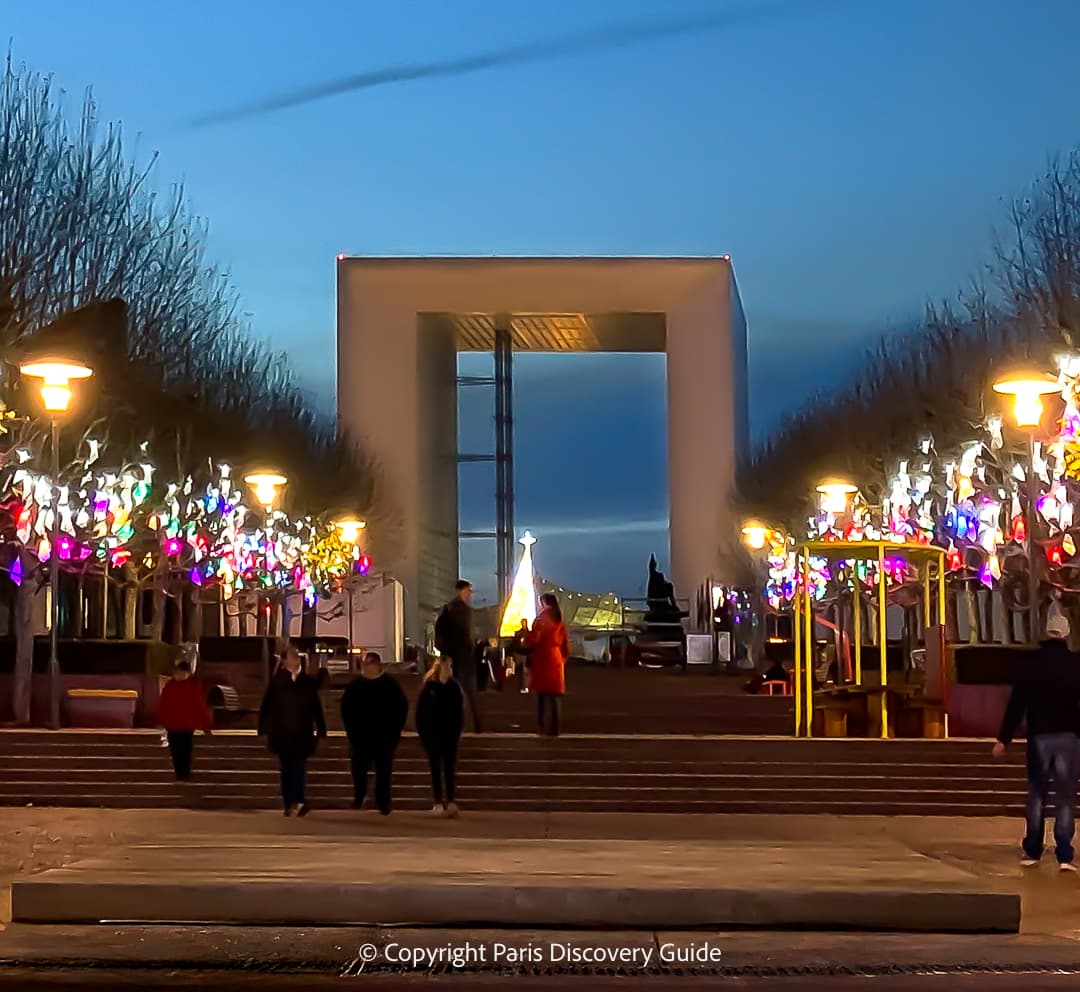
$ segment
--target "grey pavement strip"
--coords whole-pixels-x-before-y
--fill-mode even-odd
[[[660,974],[762,977],[796,975],[887,975],[945,973],[1080,974],[1080,943],[1054,938],[1025,937],[779,932],[605,932],[518,930],[437,930],[352,928],[37,926],[15,924],[0,936],[0,974],[15,969],[84,969],[266,972],[271,973],[367,974],[650,975]]]

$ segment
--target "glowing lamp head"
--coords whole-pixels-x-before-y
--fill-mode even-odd
[[[743,527],[741,532],[745,546],[752,551],[760,551],[767,545],[770,529],[757,520],[749,520]]]
[[[28,362],[20,366],[21,373],[29,378],[41,379],[42,383],[40,388],[45,411],[52,413],[62,413],[67,410],[72,396],[70,385],[71,381],[89,378],[93,374],[90,368],[78,362],[57,358],[42,358]]]
[[[1021,428],[1035,428],[1039,426],[1044,409],[1042,397],[1060,392],[1061,386],[1057,379],[1043,373],[1023,373],[1004,378],[994,383],[993,388],[996,393],[1014,396],[1014,406],[1013,411],[1017,426]]]
[[[363,520],[351,517],[335,520],[334,525],[345,543],[354,545],[358,543],[362,532],[366,529],[367,523]]]
[[[858,492],[858,487],[848,482],[841,480],[829,479],[817,486],[816,490],[821,498],[821,509],[828,513],[837,514],[845,512],[847,508],[849,499]]]
[[[244,481],[251,487],[256,499],[264,508],[269,509],[274,505],[281,487],[285,486],[288,480],[285,476],[279,473],[266,471],[260,471],[246,476]]]
[[[60,385],[44,383],[41,388],[41,393],[44,407],[47,412],[54,413],[64,413],[68,408],[71,397],[71,389],[66,385]]]

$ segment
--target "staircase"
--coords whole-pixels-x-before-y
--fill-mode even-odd
[[[459,774],[459,798],[465,809],[513,811],[936,815],[1016,815],[1024,809],[1023,747],[1014,747],[1006,762],[992,760],[989,743],[962,741],[875,741],[615,736],[565,737],[555,740],[505,734],[463,738]],[[0,805],[85,806],[140,808],[277,809],[276,763],[253,733],[223,733],[197,739],[194,780],[182,786],[174,782],[167,752],[154,732],[0,731]],[[344,737],[331,735],[309,767],[309,800],[318,809],[350,807],[352,792]],[[427,767],[417,739],[410,734],[403,739],[396,766],[393,795],[398,809],[423,809],[431,806]]]
[[[794,711],[792,697],[750,696],[740,690],[747,676],[731,677],[692,672],[637,669],[617,670],[604,667],[576,666],[567,668],[567,694],[562,710],[561,729],[566,734],[597,734],[790,735],[793,727]],[[485,729],[488,733],[532,733],[536,727],[535,696],[521,693],[519,680],[515,676],[502,691],[488,691],[480,695]],[[341,687],[324,692],[324,708],[330,729],[341,729],[339,714]],[[406,675],[398,677],[410,701],[415,700],[421,683],[417,676]],[[234,725],[254,730],[254,714]],[[258,695],[247,694],[247,705],[257,707]]]

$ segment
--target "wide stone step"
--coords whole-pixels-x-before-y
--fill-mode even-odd
[[[1022,753],[1016,752],[1003,762],[996,761],[988,755],[951,755],[943,753],[938,761],[929,756],[879,754],[864,758],[848,755],[839,751],[814,759],[809,755],[719,753],[706,751],[699,753],[678,749],[562,750],[544,744],[523,746],[511,749],[490,749],[466,740],[461,743],[459,753],[461,760],[513,765],[525,762],[540,762],[578,768],[587,766],[608,767],[632,761],[638,766],[655,766],[658,770],[679,766],[717,769],[746,767],[761,770],[780,768],[855,770],[862,768],[916,768],[921,772],[980,769],[986,772],[1020,766],[1023,762]],[[122,767],[169,760],[167,748],[156,747],[129,751],[120,750],[102,753],[92,750],[7,754],[0,752],[0,768],[89,764]],[[206,761],[228,767],[240,767],[255,762],[273,760],[266,748],[237,748],[197,742],[194,752]],[[347,746],[331,744],[319,747],[314,760],[345,760],[349,752]],[[397,749],[398,760],[423,760],[423,751],[416,743],[406,741]]]
[[[526,780],[558,781],[623,779],[639,783],[664,782],[681,777],[696,781],[723,780],[740,783],[791,781],[842,781],[854,786],[860,781],[916,781],[933,788],[965,781],[979,781],[995,788],[1024,781],[1022,765],[983,767],[979,766],[923,767],[916,765],[825,765],[803,766],[778,763],[745,764],[739,763],[649,762],[568,762],[534,759],[500,762],[473,755],[459,759],[458,775],[486,775],[500,780],[508,787]],[[54,781],[67,776],[122,781],[173,772],[167,754],[139,762],[51,762],[0,764],[0,780]],[[194,765],[197,775],[226,780],[242,780],[245,776],[278,774],[277,762],[264,754],[250,761],[220,762],[196,751]],[[308,775],[348,774],[351,764],[346,754],[318,757],[308,762]],[[396,774],[427,774],[428,764],[422,755],[398,755],[394,766]]]
[[[619,765],[591,771],[526,766],[510,773],[494,772],[477,763],[461,762],[458,767],[459,780],[490,779],[506,790],[526,785],[589,783],[617,784],[629,788],[651,785],[751,786],[760,784],[814,787],[830,783],[846,783],[852,788],[880,785],[901,789],[906,785],[928,788],[951,788],[974,783],[994,789],[1022,785],[1022,777],[1015,774],[992,777],[975,774],[964,774],[928,776],[901,769],[886,773],[873,769],[843,773],[820,768],[797,775],[788,768],[765,776],[752,771],[732,769],[705,771],[689,766],[680,766],[661,774],[645,774],[639,771],[632,772]],[[155,765],[133,769],[101,769],[97,767],[53,767],[47,770],[11,769],[0,774],[0,783],[29,782],[52,784],[63,782],[137,783],[173,777],[172,765],[159,762]],[[194,766],[195,779],[208,783],[227,783],[278,775],[278,767],[268,761],[238,769],[223,769],[198,761]],[[308,779],[350,777],[348,762],[311,762],[308,768]],[[394,777],[428,777],[427,761],[396,761],[394,765]]]
[[[559,752],[596,751],[615,753],[625,750],[672,753],[735,755],[751,757],[762,754],[793,759],[817,760],[840,754],[861,759],[887,757],[907,759],[920,756],[937,761],[973,756],[988,760],[989,744],[981,741],[847,740],[800,740],[791,738],[642,735],[564,736],[556,740],[538,739],[533,734],[509,735],[474,735],[466,733],[462,739],[471,746],[488,751],[518,751],[525,741],[536,747],[558,748]],[[141,731],[114,735],[64,732],[23,734],[0,731],[0,754],[83,753],[132,753],[139,750],[151,751],[161,746],[158,733]],[[222,749],[265,750],[265,742],[253,733],[219,733],[202,742]],[[331,734],[321,747],[347,746],[343,734]],[[403,742],[418,742],[415,734],[406,733]],[[1017,755],[1023,748],[1015,747],[1012,753]]]
[[[502,776],[481,772],[464,772],[458,776],[460,786],[512,794],[531,791],[572,792],[631,789],[654,792],[688,792],[712,790],[750,793],[797,791],[819,794],[830,789],[848,792],[882,792],[899,795],[906,790],[932,792],[962,791],[995,794],[1024,791],[1020,781],[1011,784],[987,783],[980,779],[950,779],[946,782],[930,784],[918,779],[861,778],[855,780],[839,777],[765,779],[742,776],[684,776],[646,779],[632,776],[533,775],[507,783]],[[97,786],[101,788],[126,788],[134,791],[143,786],[175,783],[171,773],[164,772],[127,778],[95,779],[91,774],[59,776],[47,782],[32,776],[6,777],[0,785],[0,793],[15,789],[37,789],[43,791],[62,791],[69,786]],[[278,781],[278,772],[267,769],[239,775],[215,775],[199,770],[184,787],[196,790],[260,788]],[[311,770],[307,777],[312,787],[345,787],[353,781],[347,770]],[[414,783],[427,787],[429,780],[427,769],[394,772],[394,784]]]
[[[534,734],[500,735],[476,735],[467,732],[461,739],[478,749],[490,751],[516,751],[526,742],[534,749],[545,747],[568,753],[591,751],[614,753],[628,749],[670,753],[733,755],[751,757],[761,754],[815,760],[838,755],[877,758],[884,756],[909,758],[922,756],[936,761],[975,756],[986,760],[990,754],[990,742],[943,741],[935,742],[800,739],[740,736],[685,735],[633,735],[563,736],[556,739],[538,737]],[[0,730],[0,755],[10,753],[75,753],[91,751],[98,753],[127,753],[162,747],[159,734],[133,733],[129,738],[97,741],[87,735],[80,740],[77,735],[11,740]],[[265,740],[252,733],[219,733],[209,737],[197,736],[200,742],[222,748],[266,750]],[[320,747],[347,746],[345,734],[332,733],[320,743]],[[420,742],[416,734],[408,732],[401,738],[403,742]],[[1011,753],[1022,753],[1023,745],[1016,745]]]
[[[754,927],[931,931],[1018,931],[1021,898],[885,840],[853,850],[841,844],[708,844],[610,840],[605,842],[445,839],[439,842],[437,867],[414,842],[359,837],[330,841],[280,839],[272,844],[229,843],[221,839],[186,836],[133,846],[69,866],[15,879],[12,886],[12,918],[19,922],[46,923],[115,921],[194,924],[386,925],[405,921],[422,926],[491,926],[657,929]]]
[[[703,798],[753,800],[795,798],[809,802],[844,801],[869,808],[883,802],[916,803],[954,799],[991,808],[999,803],[1022,804],[1027,791],[1019,784],[1002,787],[980,782],[957,782],[931,787],[918,783],[859,782],[857,788],[835,783],[789,782],[753,786],[705,782],[690,784],[632,786],[623,782],[609,784],[599,781],[524,783],[509,788],[488,776],[461,776],[457,792],[479,808],[489,808],[491,799],[520,799],[539,805],[559,801],[578,806],[598,797],[629,800],[644,797],[692,801]],[[48,805],[64,805],[72,795],[120,796],[136,807],[146,795],[167,792],[179,807],[201,797],[216,796],[227,800],[245,795],[275,797],[279,794],[277,775],[260,776],[253,776],[242,782],[197,779],[180,786],[167,776],[133,782],[115,782],[73,779],[50,783],[16,782],[0,784],[0,804],[17,805],[29,802]],[[310,778],[309,795],[352,795],[352,782],[348,776]],[[413,789],[427,797],[431,787],[426,775],[395,777],[394,792],[404,794]]]
[[[483,812],[578,813],[688,813],[702,815],[738,814],[779,815],[838,815],[986,817],[991,816],[1013,817],[1023,814],[1023,803],[1003,801],[995,804],[922,801],[918,804],[874,803],[847,801],[833,803],[784,799],[770,802],[757,799],[682,803],[621,798],[616,800],[599,799],[585,804],[554,800],[541,804],[526,800],[497,799],[482,807]],[[3,800],[6,805],[85,807],[116,809],[164,809],[189,808],[246,811],[280,811],[280,800],[269,797],[193,801],[180,805],[174,795],[159,794],[138,797],[137,801],[128,795],[77,794],[71,793],[61,802],[25,800]],[[395,800],[395,808],[403,810],[426,810],[430,808],[430,798]],[[343,810],[351,807],[351,800],[317,800],[312,797],[314,809]],[[482,809],[462,800],[465,811]]]

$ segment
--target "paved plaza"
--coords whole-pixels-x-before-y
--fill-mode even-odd
[[[497,943],[505,948],[584,945],[626,948],[708,943],[721,948],[727,973],[779,974],[799,969],[873,972],[892,967],[1080,967],[1080,879],[1059,876],[1051,864],[1025,874],[1015,858],[1018,822],[1004,819],[536,814],[467,813],[455,822],[420,814],[316,813],[302,822],[260,812],[148,811],[14,809],[6,811],[2,861],[5,884],[16,876],[43,885],[85,885],[68,916],[79,917],[79,898],[94,899],[114,887],[131,905],[169,880],[194,886],[183,898],[217,896],[216,912],[207,912],[197,929],[144,909],[108,924],[10,924],[0,939],[0,962],[28,964],[62,961],[132,966],[156,960],[216,967],[254,961],[310,969],[359,967],[359,948],[371,945],[378,957],[368,970],[388,967],[386,945],[440,946],[465,942],[484,947],[488,965]],[[903,920],[873,919],[873,912],[913,913],[943,921],[951,900],[999,894],[1020,896],[1020,934],[820,932],[860,925],[852,916],[866,910],[862,925],[872,930],[911,929]],[[725,911],[799,906],[824,915],[803,921],[818,933],[732,929],[738,919],[693,926],[693,913],[716,908],[718,892]],[[223,926],[230,906],[251,918],[283,926]],[[479,889],[484,899],[470,903],[445,897],[456,887]],[[993,929],[973,916],[961,925],[935,924],[945,930]],[[380,906],[362,894],[369,883],[384,897]],[[347,921],[330,910],[335,902],[350,907]],[[489,907],[468,922],[462,908]],[[532,924],[540,911],[566,914]],[[849,919],[829,918],[845,901]],[[732,893],[753,891],[755,900],[732,900]],[[378,906],[377,918],[352,911]],[[1009,912],[1007,903],[990,903],[992,912]],[[250,887],[255,897],[229,902]],[[600,905],[607,921],[588,917]]]

